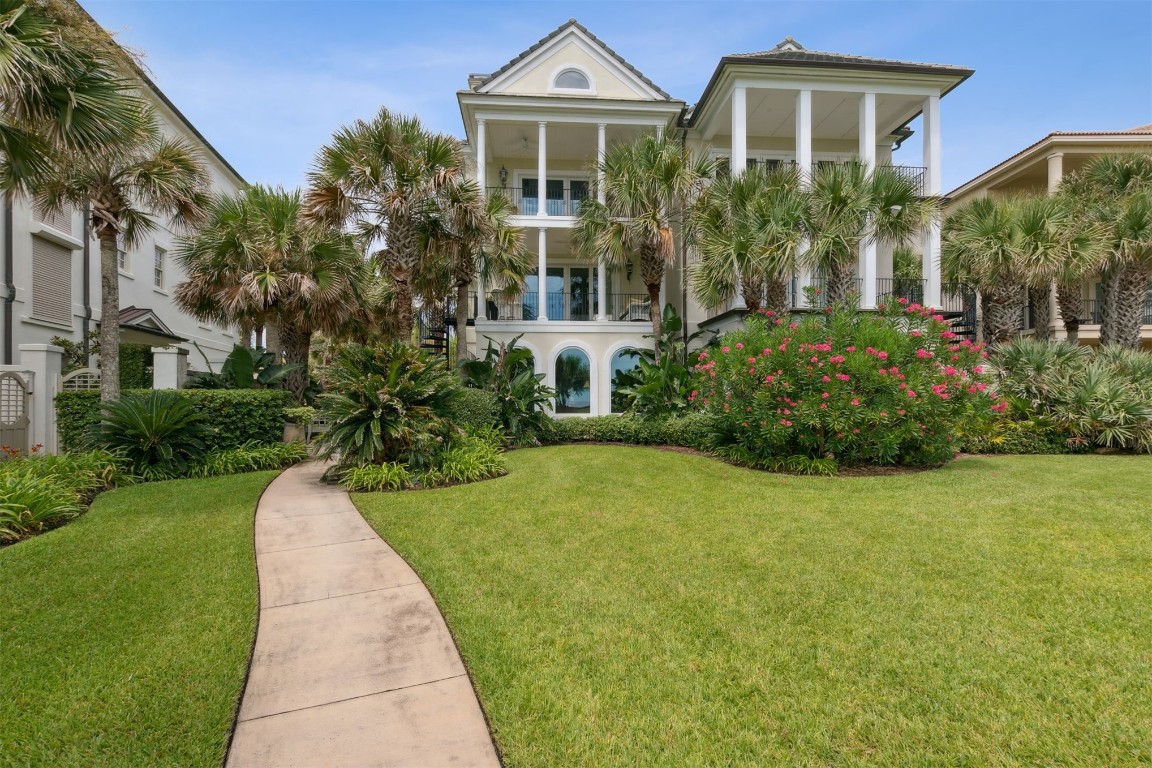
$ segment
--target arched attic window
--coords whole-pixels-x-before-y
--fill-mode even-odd
[[[579,70],[571,68],[563,70],[556,75],[554,82],[554,87],[558,89],[575,90],[591,90],[591,85],[588,76]]]

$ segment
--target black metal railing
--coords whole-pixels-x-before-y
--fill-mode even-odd
[[[809,299],[809,307],[813,309],[822,309],[827,306],[827,278],[817,277],[811,279],[808,284],[807,291],[799,286],[798,278],[793,278],[789,291],[789,297],[792,308],[801,308],[802,300],[806,292]],[[864,281],[860,278],[855,278],[855,291],[857,296],[861,295]]]
[[[550,292],[545,295],[545,317],[550,321],[595,321],[600,315],[598,298],[595,293],[571,292]],[[496,293],[489,293],[484,301],[485,311],[484,317],[490,321],[535,321],[541,316],[539,309],[539,294],[532,292],[525,292],[511,297]],[[606,293],[607,319],[615,321],[648,321],[650,317],[650,303],[647,294],[634,294]],[[469,318],[474,320],[477,297],[473,292],[470,296],[473,307]]]
[[[545,213],[549,216],[576,216],[580,205],[588,196],[588,187],[582,186],[547,190],[545,198]],[[522,188],[502,187],[487,187],[488,195],[502,194],[513,203],[519,215],[536,215],[539,210],[539,198],[535,191],[530,191],[526,194]]]
[[[926,167],[900,165],[887,165],[886,167],[892,169],[898,176],[911,182],[915,189],[917,195],[924,195],[926,171]],[[749,158],[746,162],[748,168],[763,166],[769,170],[773,170],[780,167],[795,166],[795,161],[791,160]],[[720,164],[719,175],[727,175],[729,171],[728,158],[720,158]],[[836,161],[822,160],[813,163],[813,171],[822,166],[841,164]]]
[[[903,299],[910,303],[923,304],[925,292],[925,281],[921,279],[901,278],[877,278],[877,304],[884,304],[890,301]]]

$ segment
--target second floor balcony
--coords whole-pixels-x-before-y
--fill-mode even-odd
[[[565,217],[572,217],[577,215],[581,203],[588,198],[590,190],[587,181],[572,181],[565,183],[561,180],[549,181],[545,188],[544,207],[544,214],[548,216]],[[512,202],[518,215],[529,216],[538,215],[541,209],[539,191],[535,179],[530,179],[516,187],[487,187],[488,195],[502,194]]]

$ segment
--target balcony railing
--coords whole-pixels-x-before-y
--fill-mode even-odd
[[[885,167],[891,168],[896,174],[912,183],[918,195],[924,195],[926,168],[916,166],[893,165]],[[747,162],[747,167],[765,166],[770,170],[784,166],[792,166],[796,163],[790,160],[768,159],[761,159],[749,158]],[[833,164],[835,161],[816,161],[813,165],[813,171],[822,165]]]
[[[599,314],[598,298],[594,293],[550,292],[545,295],[545,315],[549,321],[595,321]],[[490,321],[533,321],[539,318],[539,294],[525,292],[517,296],[510,298],[496,294],[488,294],[485,304],[485,318]],[[630,294],[613,293],[606,294],[607,314],[609,321],[648,321],[650,317],[650,302],[647,294]],[[477,296],[473,292],[470,296],[470,319],[474,319]]]
[[[548,216],[576,216],[580,205],[589,195],[586,187],[565,187],[561,190],[551,189],[546,192],[545,211]],[[525,194],[523,189],[511,187],[487,187],[488,195],[502,194],[514,204],[519,215],[536,215],[539,210],[539,199],[535,193]]]
[[[1101,325],[1103,322],[1103,309],[1098,300],[1083,300],[1083,310],[1079,319],[1081,324],[1086,325]],[[1144,325],[1152,325],[1152,297],[1145,303],[1142,324]]]

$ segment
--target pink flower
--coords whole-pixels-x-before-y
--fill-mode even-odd
[[[847,374],[840,373],[836,374],[836,378],[842,381],[848,381],[852,378]]]
[[[826,399],[830,397],[830,394],[827,392],[823,392],[821,396],[822,398]]]
[[[885,360],[888,358],[888,354],[882,351],[877,353],[877,357],[881,360]]]
[[[910,335],[914,337],[919,337],[923,336],[922,332],[918,330],[913,330],[909,332],[909,336]]]
[[[780,419],[780,424],[786,427],[789,427],[794,423],[786,419]]]
[[[915,392],[911,389],[907,389],[906,392],[909,398],[914,398],[917,396]]]
[[[726,354],[727,353],[731,350],[730,349],[728,346],[724,346],[723,348],[722,346],[722,352]]]
[[[821,379],[822,382],[827,383],[831,381],[830,377],[826,375],[823,375]]]
[[[828,404],[826,403],[822,403],[820,406],[821,409],[826,409],[828,408]]]
[[[860,403],[858,399],[854,398],[851,401],[851,405],[856,406],[860,405]]]
[[[903,305],[907,305],[908,303],[908,299],[903,297],[899,297],[897,302]]]
[[[829,358],[829,362],[835,364],[839,364],[844,362],[845,358],[839,355],[836,355]]]
[[[922,348],[916,350],[916,357],[922,359],[931,357],[932,353]]]
[[[737,343],[735,346],[737,350],[743,350],[745,346],[741,343]]]
[[[847,352],[851,353],[856,351],[856,347],[854,346],[848,346],[846,349]]]

